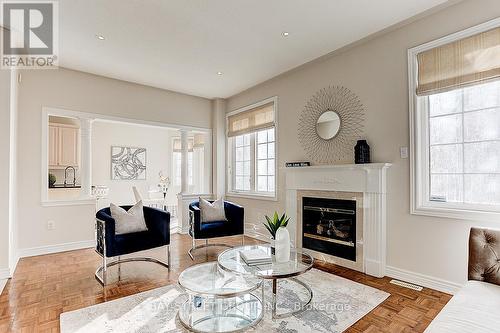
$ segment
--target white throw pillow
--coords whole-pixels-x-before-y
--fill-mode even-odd
[[[112,203],[110,205],[111,216],[115,221],[115,235],[146,231],[148,230],[145,221],[143,210],[143,204],[141,200],[127,211],[120,207]]]
[[[224,202],[223,198],[216,200],[212,203],[202,198],[199,198],[199,205],[201,216],[201,222],[203,223],[219,221],[227,221],[225,214],[224,206]]]

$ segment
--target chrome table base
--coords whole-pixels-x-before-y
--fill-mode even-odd
[[[194,260],[194,256],[193,252],[200,249],[204,248],[213,247],[223,247],[232,248],[232,246],[225,244],[220,243],[220,244],[206,242],[206,243],[202,245],[194,246],[188,251],[188,254],[192,260]]]
[[[288,278],[288,281],[292,281],[300,285],[306,289],[308,293],[308,298],[306,302],[301,302],[299,308],[295,310],[289,312],[277,314],[277,309],[278,285],[278,279],[272,279],[272,319],[281,319],[289,317],[302,312],[306,310],[307,306],[311,303],[313,296],[313,292],[311,288],[305,283],[301,281],[296,278],[292,277],[293,278]]]
[[[204,314],[197,316],[195,315],[196,311],[195,302],[191,294],[179,309],[178,317],[181,324],[187,329],[193,332],[200,333],[218,332],[231,333],[247,331],[249,328],[254,327],[262,320],[264,312],[264,308],[262,299],[250,292],[247,296],[239,297],[235,297],[236,303],[230,306],[223,306],[224,298],[218,299],[217,298],[209,300],[212,302],[221,302],[218,306],[212,303],[214,309],[208,311]],[[208,307],[205,303],[208,300],[199,296],[199,307]]]
[[[194,259],[194,251],[205,248],[212,247],[220,247],[233,248],[233,246],[227,244],[219,243],[213,243],[213,244],[208,242],[208,239],[203,239],[205,240],[205,244],[200,245],[196,246],[196,240],[202,240],[200,239],[196,239],[192,237],[192,246],[191,248],[188,252],[188,254],[193,261]],[[245,245],[244,244],[245,235],[241,235],[241,245]]]

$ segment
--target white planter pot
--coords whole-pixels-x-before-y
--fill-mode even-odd
[[[275,237],[275,256],[276,262],[281,263],[290,261],[290,236],[288,230],[284,227],[280,227],[277,231]]]

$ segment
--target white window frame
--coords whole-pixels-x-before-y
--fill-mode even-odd
[[[172,184],[173,186],[182,187],[182,176],[177,177],[177,172],[180,172],[182,168],[182,152],[178,151],[175,151],[175,140],[181,141],[181,136],[174,136],[171,138],[172,154],[172,180],[173,178]],[[188,186],[193,186],[194,182],[194,175],[193,164],[189,169],[189,156],[190,152],[193,160],[194,156],[194,151],[188,151],[188,182]],[[176,158],[177,154],[180,154],[181,164],[178,169],[176,163]],[[193,139],[193,136],[188,136],[188,140]],[[191,175],[190,173],[189,171],[191,171]],[[194,145],[194,140],[193,143]]]
[[[226,197],[236,197],[274,201],[278,201],[278,177],[279,179],[278,161],[278,97],[274,96],[236,110],[226,114],[226,161],[227,165],[226,172]],[[233,138],[227,136],[228,120],[230,116],[256,108],[270,103],[273,103],[274,114],[275,155],[274,162],[275,160],[275,191],[271,194],[255,191],[256,183],[257,166],[256,137],[256,132],[252,134],[250,146],[251,155],[253,156],[251,160],[251,173],[250,177],[251,187],[251,191],[237,191],[233,189],[234,176],[232,170],[234,164],[233,143]]]
[[[419,46],[412,48],[408,50],[409,108],[410,150],[410,214],[419,215],[450,218],[464,220],[500,221],[500,213],[499,209],[486,205],[458,204],[438,202],[430,202],[429,197],[430,186],[429,181],[429,144],[428,111],[423,98],[419,98],[416,94],[418,71],[417,55],[422,52],[462,39],[496,28],[500,26],[500,18],[499,18]]]

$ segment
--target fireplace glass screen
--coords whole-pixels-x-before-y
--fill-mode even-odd
[[[302,218],[303,224],[303,247],[309,249],[335,256],[353,261],[356,260],[356,200],[346,200],[304,197],[302,206],[303,214]]]

